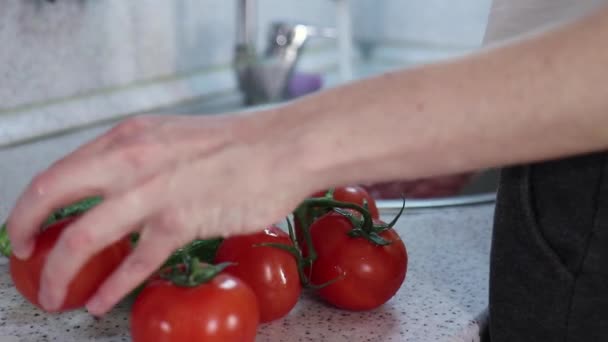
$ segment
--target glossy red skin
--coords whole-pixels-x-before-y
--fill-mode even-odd
[[[255,341],[259,322],[259,311],[256,297],[252,289],[241,280],[233,276],[222,272],[208,282],[194,287],[183,287],[174,284],[170,281],[157,277],[149,282],[136,299],[131,310],[130,321],[130,329],[133,342],[167,342],[200,341],[214,342],[237,341],[242,342]]]
[[[408,257],[405,245],[397,233],[392,229],[382,232],[381,236],[392,243],[386,246],[379,246],[363,238],[353,238],[346,235],[352,230],[352,224],[347,218],[335,212],[331,212],[318,219],[311,227],[311,236],[318,256],[311,270],[311,282],[317,286],[339,277],[344,277],[317,291],[318,295],[330,304],[342,309],[357,311],[374,309],[384,304],[394,296],[405,280],[408,262]]]
[[[224,240],[218,249],[214,263],[233,262],[237,264],[226,268],[225,272],[234,275],[249,285],[257,295],[260,311],[260,318],[262,323],[270,322],[283,317],[289,313],[296,305],[301,293],[301,284],[295,257],[286,251],[273,247],[253,247],[263,243],[276,243],[290,246],[294,246],[288,234],[274,225],[257,233],[230,237]]]
[[[115,270],[131,251],[130,239],[126,238],[111,245],[92,257],[79,272],[69,286],[67,298],[56,312],[63,312],[82,308],[106,278]],[[26,260],[20,260],[11,254],[10,261],[10,273],[15,286],[21,295],[34,305],[43,310],[38,301],[39,284],[42,270],[49,253],[62,233],[78,217],[71,217],[56,222],[45,229],[37,238],[33,254]]]
[[[349,186],[337,187],[334,189],[333,198],[338,201],[352,203],[363,206],[365,200],[367,203],[368,209],[372,218],[377,219],[380,217],[376,202],[369,192],[362,187],[357,185],[347,185]],[[324,197],[327,192],[327,190],[323,191],[320,191],[312,195],[311,197]]]
[[[367,190],[360,186],[356,185],[348,185],[334,188],[333,199],[342,202],[352,203],[363,206],[366,201],[369,212],[373,219],[379,219],[380,216],[375,199],[370,194]],[[306,244],[300,224],[298,220],[295,220],[294,225],[298,242],[303,249],[304,256],[308,255]],[[311,198],[324,197],[328,190],[324,190],[315,193],[310,196]],[[316,220],[318,217],[314,217]]]

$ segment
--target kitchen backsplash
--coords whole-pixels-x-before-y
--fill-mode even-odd
[[[0,9],[0,147],[26,138],[85,124],[92,120],[110,119],[203,95],[234,91],[236,82],[230,69],[235,40],[236,0],[54,0],[3,0]],[[375,46],[377,50],[388,47],[388,54],[406,55],[415,49],[422,60],[426,50],[458,51],[473,48],[481,41],[490,0],[471,0],[457,3],[440,0],[357,0],[352,2],[353,26],[356,39]],[[270,22],[281,19],[323,26],[335,26],[334,0],[258,0],[258,40],[261,45]],[[337,60],[332,42],[318,42],[310,54],[319,54],[303,61],[305,69],[321,70]]]

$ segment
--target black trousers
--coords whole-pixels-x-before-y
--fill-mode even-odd
[[[490,283],[489,331],[490,342],[541,342],[608,341],[608,154],[602,153],[506,169],[502,172],[495,215],[491,260]]]

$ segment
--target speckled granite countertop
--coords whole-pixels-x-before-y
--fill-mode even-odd
[[[258,341],[452,341],[479,341],[479,321],[487,305],[489,256],[493,205],[478,205],[463,207],[412,210],[405,213],[396,227],[407,245],[410,258],[406,281],[396,296],[381,308],[372,312],[356,313],[329,308],[306,293],[294,310],[284,319],[259,327]],[[36,310],[19,296],[12,286],[5,259],[0,259],[0,341],[63,341],[129,341],[127,306],[123,304],[101,319],[95,319],[82,310],[60,315],[49,315]],[[15,198],[34,174],[51,162],[87,139],[99,133],[102,127],[13,148],[0,150],[0,160],[3,166],[0,170],[0,217],[5,217]]]

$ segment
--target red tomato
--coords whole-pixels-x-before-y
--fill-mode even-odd
[[[301,286],[296,259],[293,255],[288,252],[275,247],[255,247],[255,245],[263,243],[272,243],[293,246],[290,236],[275,225],[257,233],[230,237],[224,240],[219,247],[215,259],[215,263],[233,262],[237,265],[226,267],[225,272],[234,275],[249,285],[257,295],[259,305],[261,323],[269,322],[280,318],[288,314],[297,303],[301,292]]]
[[[131,248],[130,240],[125,238],[107,247],[92,257],[81,269],[69,286],[67,297],[62,305],[57,311],[62,312],[82,308],[105,279],[114,271],[130,252]],[[38,301],[39,284],[42,270],[49,253],[65,228],[78,218],[74,216],[55,222],[40,233],[37,239],[33,254],[26,260],[20,260],[11,254],[10,260],[10,274],[17,290],[29,301],[36,306],[42,309]]]
[[[357,185],[348,185],[350,186],[336,187],[333,194],[333,198],[338,201],[352,203],[362,206],[367,202],[368,209],[372,217],[372,218],[379,219],[379,211],[377,207],[375,199],[371,196],[369,192],[362,187]],[[327,190],[321,191],[314,194],[310,197],[322,197],[326,195]]]
[[[354,238],[347,235],[353,227],[349,219],[336,212],[331,212],[318,219],[311,227],[311,236],[318,256],[310,271],[310,277],[312,284],[319,285],[338,279],[329,285],[318,290],[318,295],[331,304],[339,308],[350,310],[369,310],[379,307],[392,298],[401,286],[405,279],[408,261],[408,257],[405,245],[399,236],[392,228],[378,234],[392,243],[385,246],[377,245],[364,238],[359,237]],[[381,222],[375,219],[376,224]]]
[[[241,280],[226,273],[222,272],[210,280],[197,286],[189,287],[177,285],[168,280],[157,277],[150,281],[137,297],[132,308],[130,318],[130,328],[132,340],[136,342],[142,342],[225,341],[255,341],[259,320],[259,311],[256,297],[252,289]]]
[[[347,186],[339,187],[334,188],[333,199],[342,202],[353,203],[364,207],[364,202],[367,202],[367,207],[373,219],[379,219],[379,211],[377,207],[375,199],[371,196],[369,192],[362,187],[357,185],[351,185]],[[302,250],[303,255],[306,257],[308,254],[307,246],[299,220],[295,219],[294,224],[297,240]],[[317,211],[313,211],[311,214],[312,218],[312,222],[320,217],[329,211],[328,209]],[[327,192],[327,190],[317,192],[310,196],[311,198],[324,197]]]

